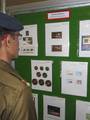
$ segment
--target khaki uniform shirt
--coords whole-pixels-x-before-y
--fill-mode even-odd
[[[0,120],[36,120],[36,114],[34,104],[32,97],[32,95],[30,87],[27,86],[22,80],[23,80],[9,64],[1,60],[0,61]]]

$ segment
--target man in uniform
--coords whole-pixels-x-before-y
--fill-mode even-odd
[[[25,83],[21,76],[12,68],[10,64],[11,64],[12,59],[16,58],[18,56],[19,44],[18,38],[20,34],[19,35],[19,31],[23,29],[23,27],[15,18],[8,15],[0,12],[0,120],[36,120],[36,114],[35,109],[34,102],[32,98],[32,95],[30,87],[25,84]]]

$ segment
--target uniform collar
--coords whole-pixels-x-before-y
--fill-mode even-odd
[[[10,64],[5,61],[1,60],[0,61],[0,69],[1,69],[11,74],[12,74],[20,79],[22,79],[20,75],[16,72]]]

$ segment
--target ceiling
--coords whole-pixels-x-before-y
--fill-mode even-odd
[[[0,8],[2,12],[6,12],[13,15],[14,14],[18,14],[30,12],[44,11],[47,10],[55,10],[68,8],[84,6],[90,6],[90,0],[0,0]]]
[[[42,2],[47,0],[6,0],[6,7],[8,7],[18,5],[24,4],[37,2]]]

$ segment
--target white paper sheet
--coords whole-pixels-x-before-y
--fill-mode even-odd
[[[57,23],[46,23],[45,26],[45,42],[46,46],[45,44],[46,48],[46,56],[69,56],[69,22],[61,22]]]
[[[76,103],[76,120],[90,120],[90,102],[83,101],[77,100]]]
[[[84,96],[86,97],[87,95],[87,74],[88,66],[88,62],[76,62],[66,61],[62,61],[61,66],[61,91],[62,93],[71,95]]]
[[[84,21],[80,21],[79,26],[79,57],[90,57],[90,20],[82,20]]]
[[[37,56],[38,54],[38,48],[37,33],[37,25],[35,24],[33,25],[26,25],[24,26],[24,30],[21,31],[22,37],[23,38],[19,40],[19,55],[22,56]]]
[[[65,120],[65,99],[63,98],[49,96],[45,96],[44,94],[43,100],[44,98],[43,102],[44,100],[44,106],[43,104],[44,110],[44,112],[43,110],[44,114],[44,120]]]
[[[37,60],[31,60],[31,64],[32,78],[32,89],[42,90],[47,91],[52,91],[52,64],[53,62],[52,61],[44,60],[43,61]]]

